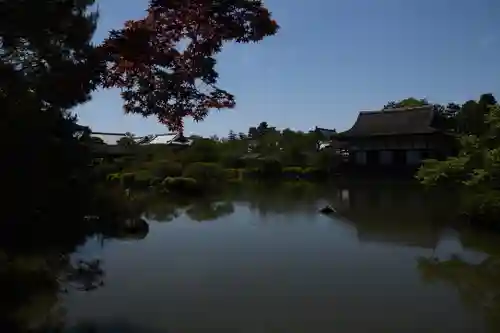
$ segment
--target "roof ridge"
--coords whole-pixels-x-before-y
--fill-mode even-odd
[[[423,110],[432,109],[434,105],[424,105],[420,106],[408,107],[392,108],[388,108],[380,110],[374,110],[360,111],[359,114],[376,114],[380,113],[397,112],[405,112],[419,110]]]
[[[118,135],[124,136],[127,134],[125,133],[119,133],[103,132],[97,132],[91,131],[91,134],[104,135],[115,135],[119,136]]]

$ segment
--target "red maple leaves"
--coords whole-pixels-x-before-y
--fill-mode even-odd
[[[224,43],[234,41],[244,43],[261,41],[266,36],[274,35],[278,29],[277,23],[271,19],[269,11],[263,7],[262,1],[252,0],[151,0],[146,18],[136,21],[128,21],[123,29],[110,32],[110,36],[101,47],[108,65],[104,81],[104,87],[121,87],[125,111],[146,116],[154,115],[172,130],[182,129],[184,117],[191,117],[196,121],[203,120],[211,109],[231,108],[235,106],[234,96],[216,86],[218,75],[215,69],[216,61],[214,57],[221,50]]]

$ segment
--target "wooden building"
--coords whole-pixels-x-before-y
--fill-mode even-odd
[[[435,112],[432,106],[360,112],[356,121],[352,128],[337,135],[336,139],[346,143],[349,154],[349,162],[355,165],[378,166],[419,166],[423,159],[432,158],[442,159],[452,152],[455,140],[453,136],[442,131],[435,127]]]

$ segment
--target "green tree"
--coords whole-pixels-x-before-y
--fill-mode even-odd
[[[488,108],[485,121],[485,131],[481,135],[465,134],[460,138],[461,149],[458,156],[449,158],[445,161],[427,160],[418,172],[417,176],[426,186],[447,185],[456,186],[464,195],[464,208],[473,220],[485,223],[497,223],[496,218],[500,212],[500,106],[496,105]]]
[[[95,1],[8,0],[0,3],[0,12],[10,14],[0,21],[0,37],[2,41],[0,48],[0,106],[2,110],[0,117],[0,129],[4,137],[2,142],[10,142],[3,146],[3,171],[0,176],[5,191],[10,194],[5,198],[3,213],[11,217],[1,220],[10,222],[33,221],[50,216],[57,216],[61,206],[76,214],[86,206],[78,200],[85,193],[90,162],[90,153],[85,143],[89,136],[88,130],[76,125],[76,119],[67,110],[89,99],[90,93],[96,86],[101,70],[98,53],[91,41],[98,15],[89,8]],[[79,206],[72,210],[70,205]]]
[[[415,107],[427,105],[430,105],[428,101],[425,99],[418,99],[413,97],[409,97],[398,102],[392,101],[388,102],[383,108],[384,109],[407,108],[405,107]]]
[[[126,147],[130,147],[136,145],[136,142],[131,137],[127,136],[121,138],[117,141],[117,145]]]

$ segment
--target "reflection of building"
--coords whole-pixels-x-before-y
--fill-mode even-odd
[[[394,109],[378,111],[361,112],[352,128],[335,136],[336,139],[346,143],[350,155],[350,162],[356,165],[387,166],[419,165],[424,158],[442,158],[450,153],[454,138],[434,127],[435,119],[435,113],[432,106],[418,107]]]
[[[341,216],[351,221],[357,230],[358,239],[363,242],[392,243],[429,248],[434,248],[439,240],[440,228],[434,225],[433,212],[427,203],[422,193],[413,187],[401,186],[392,187],[385,184],[360,184],[348,186],[338,191],[334,205]]]

